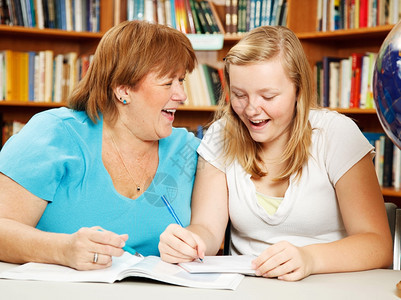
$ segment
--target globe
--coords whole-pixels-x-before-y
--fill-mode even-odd
[[[397,147],[401,148],[401,22],[398,22],[389,33],[382,44],[377,57],[374,70],[372,88],[373,86],[373,95],[376,106],[376,111],[381,124],[385,132]]]

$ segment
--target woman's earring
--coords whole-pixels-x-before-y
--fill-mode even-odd
[[[123,104],[127,104],[127,100],[124,99],[123,101],[122,97],[119,98],[119,99]]]

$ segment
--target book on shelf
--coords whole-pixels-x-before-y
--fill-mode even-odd
[[[10,17],[9,14],[8,5],[6,0],[2,0],[1,2],[0,0],[0,24],[7,25],[11,25]]]
[[[127,0],[126,2],[127,20],[147,20],[151,22],[156,22],[162,24],[166,24],[185,33],[197,34],[212,33],[226,33],[224,26],[219,17],[215,4],[210,0]],[[118,9],[118,6],[114,5],[115,9]]]
[[[272,1],[268,0],[262,0],[261,3],[260,22],[259,21],[260,26],[264,26],[272,24],[271,22],[272,8],[275,2],[276,4],[277,0]]]
[[[321,60],[315,63],[313,67],[313,75],[316,85],[317,103],[319,106],[323,106],[323,102],[322,81],[323,73],[322,68],[323,64]]]
[[[383,184],[383,174],[384,154],[384,136],[380,136],[380,138],[379,139],[375,141],[375,145],[376,155],[374,163],[375,163],[375,169],[379,184],[382,186]]]
[[[160,257],[153,256],[141,257],[133,255],[126,252],[120,257],[113,257],[113,263],[111,267],[99,270],[79,271],[64,266],[38,263],[27,263],[5,271],[0,274],[0,278],[8,279],[31,280],[53,281],[66,282],[96,282],[113,283],[129,277],[141,277],[175,285],[197,288],[214,289],[226,289],[235,290],[245,276],[237,273],[209,273],[193,274],[188,272],[178,265],[164,262]]]
[[[232,14],[232,0],[225,0],[225,8],[224,6],[225,12],[225,29],[226,33],[230,34],[234,32],[232,26],[231,18]]]
[[[339,78],[339,62],[343,58],[327,56],[322,57],[322,68],[323,74],[322,78],[320,78],[322,86],[323,86],[322,103],[324,107],[337,107],[338,99],[338,90],[339,82],[338,84]],[[329,97],[332,96],[332,98]]]
[[[191,91],[190,98],[195,106],[206,106],[210,105],[211,102],[209,96],[208,91],[205,80],[204,79],[203,70],[199,64],[188,77],[189,85],[190,83]]]
[[[41,29],[46,28],[67,30],[82,31],[99,32],[100,28],[100,0],[4,0],[0,2],[0,24],[14,25],[28,27],[35,27]]]
[[[5,69],[5,58],[4,60],[5,53],[4,51],[0,51],[0,100],[6,99],[5,98],[5,82],[6,78]]]
[[[127,20],[142,20],[144,19],[145,9],[145,1],[143,0],[127,0]],[[116,1],[113,3],[117,3],[121,5],[120,1]],[[121,21],[119,18],[117,21],[119,24]],[[116,11],[119,8],[115,8]]]
[[[201,0],[197,2],[200,4],[200,9],[205,18],[205,22],[207,23],[207,27],[210,28],[210,33],[220,33],[220,29],[218,24],[217,21],[216,17],[213,13],[212,9],[211,8],[211,2],[206,0]]]
[[[351,59],[349,58],[345,58],[340,61],[340,93],[340,102],[339,107],[344,108],[349,108],[350,102],[349,103],[350,98],[351,80]]]
[[[193,17],[191,5],[189,0],[185,0],[184,2],[185,8],[186,13],[188,22],[189,32],[187,33],[197,33],[197,30],[195,26],[194,15]]]
[[[373,89],[372,85],[375,61],[377,56],[376,53],[366,52],[368,53],[352,53],[349,57],[341,58],[332,57],[328,56],[324,56],[321,61],[316,62],[314,68],[314,75],[317,89],[318,103],[323,106],[334,108],[374,108]]]
[[[45,79],[44,85],[45,89],[44,94],[44,102],[52,102],[52,98],[53,80],[53,56],[54,54],[52,50],[46,50],[44,51],[45,55],[45,62],[44,75]]]
[[[35,52],[31,51],[25,52],[9,50],[0,51],[0,64],[1,68],[0,77],[0,100],[25,102],[29,101],[40,102],[60,102],[65,101],[67,97],[75,87],[80,79],[86,74],[92,55],[84,55],[79,58],[76,52],[72,52],[54,55],[52,50],[47,50]]]
[[[382,25],[394,24],[398,22],[401,11],[401,8],[398,0],[317,0],[317,13],[316,17],[317,21],[316,27],[318,31],[323,31],[345,29],[353,29],[371,27]]]
[[[362,56],[361,69],[360,87],[359,106],[361,108],[365,108],[367,105],[368,87],[368,83],[369,73],[368,75],[369,69],[369,60],[370,60],[369,56],[365,54],[365,55]]]
[[[17,55],[18,57],[18,51],[4,50],[5,57],[4,55],[5,67],[5,79],[4,83],[5,91],[5,100],[16,101],[19,97],[19,93],[20,89],[18,85],[18,60]]]
[[[393,183],[393,163],[394,145],[391,140],[388,136],[384,136],[383,159],[383,173],[382,186],[385,187],[391,187]]]
[[[225,34],[225,29],[223,24],[219,17],[215,3],[211,0],[207,0],[208,3],[210,8],[210,12],[213,20],[214,20],[215,24],[215,26],[217,26],[219,34],[220,33]]]
[[[180,30],[182,32],[186,33],[190,33],[190,31],[188,27],[188,18],[186,12],[185,4],[185,0],[176,0],[174,1],[175,11],[176,29]],[[146,6],[145,8],[145,13],[146,11]]]
[[[203,67],[203,72],[205,76],[206,84],[209,93],[210,101],[211,105],[216,105],[218,102],[220,98],[221,92],[221,83],[218,71],[218,69],[210,65],[206,64],[201,64],[202,69]]]
[[[238,17],[238,23],[237,28],[238,28],[237,32],[239,33],[243,33],[247,32],[247,0],[238,0],[238,13],[237,11]]]
[[[176,15],[175,14],[173,2],[172,0],[165,0],[164,4],[165,6],[165,11],[166,25],[171,27],[174,28],[176,27],[175,18],[172,17]]]
[[[240,0],[231,0],[230,4],[231,18],[231,28],[233,33],[234,33],[238,32],[238,1]]]
[[[389,137],[383,133],[369,132],[362,132],[365,136],[372,145],[374,145],[376,154],[374,160],[375,169],[379,184],[384,187],[390,187],[396,184],[394,181],[394,179],[398,173],[397,178],[400,176],[399,172],[400,164],[398,163],[400,158],[396,158],[395,150],[395,146]],[[400,184],[399,180],[397,184]]]
[[[362,63],[362,59],[364,54],[360,53],[352,53],[351,56],[351,80],[350,101],[350,107],[353,108],[358,108],[360,105],[360,101],[361,81]]]
[[[220,97],[221,91],[221,83],[220,78],[219,69],[210,65],[204,64],[198,64],[192,72],[188,74],[184,82],[184,87],[187,94],[188,99],[184,105],[205,106],[216,105]]]
[[[199,21],[202,33],[213,33],[213,29],[210,25],[206,18],[206,15],[199,1],[194,0],[194,5]]]
[[[339,101],[340,96],[339,94],[340,88],[340,63],[341,59],[338,61],[331,61],[329,64],[329,83],[328,81],[329,88],[329,92],[328,96],[329,100],[329,106],[332,108],[336,108],[340,106],[340,99]]]
[[[394,146],[393,161],[393,181],[392,181],[394,189],[400,189],[401,187],[401,149],[396,146]]]
[[[12,120],[14,121],[7,121],[1,122],[2,124],[2,145],[13,135],[18,133],[24,126],[27,123],[16,120]]]
[[[202,29],[198,14],[197,13],[195,6],[195,3],[193,3],[197,0],[188,0],[189,2],[190,7],[191,11],[191,15],[193,19],[195,30],[196,33],[201,34],[203,33],[203,29]]]

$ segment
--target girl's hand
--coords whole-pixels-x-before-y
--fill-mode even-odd
[[[171,263],[176,263],[183,262],[192,261],[196,259],[203,259],[206,248],[205,244],[199,236],[184,228],[176,224],[170,224],[166,229],[160,236],[159,249],[161,258],[165,261]]]
[[[292,281],[300,280],[306,277],[312,273],[313,259],[303,247],[296,247],[288,242],[283,241],[269,247],[258,257],[252,262],[252,266],[256,271],[256,275],[270,278],[272,277],[276,277],[281,280]]]
[[[128,238],[126,234],[121,235],[105,230],[97,226],[90,228],[82,228],[73,234],[71,235],[64,253],[65,266],[66,265],[78,270],[87,270],[102,269],[111,266],[112,262],[112,256],[121,256],[124,252],[123,248]]]

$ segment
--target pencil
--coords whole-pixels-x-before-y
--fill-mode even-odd
[[[163,201],[170,213],[172,215],[176,222],[178,224],[182,227],[184,227],[180,220],[176,214],[173,208],[167,199],[165,195],[162,195],[161,197]]]
[[[184,227],[181,222],[177,215],[176,214],[173,208],[169,202],[165,195],[162,195],[161,197],[163,201],[170,213],[172,215],[176,222],[178,224],[182,227]],[[203,262],[203,259],[199,258],[200,261]]]

